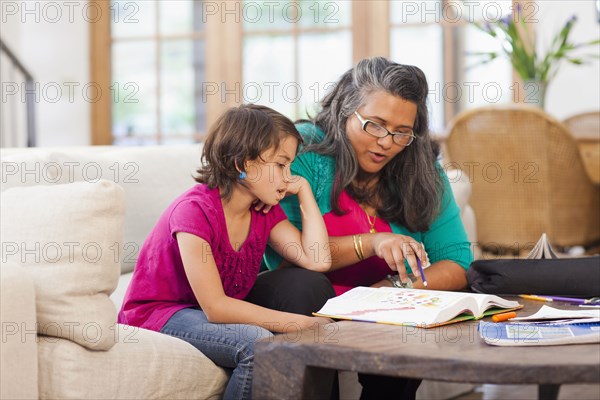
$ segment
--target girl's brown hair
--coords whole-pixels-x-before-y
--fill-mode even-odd
[[[243,183],[239,176],[245,161],[258,159],[262,153],[271,148],[278,148],[282,139],[287,136],[293,136],[302,144],[302,139],[293,122],[282,114],[266,106],[250,104],[245,104],[227,110],[216,122],[211,128],[204,144],[201,160],[202,164],[196,171],[198,175],[194,178],[197,182],[206,184],[211,188],[217,187],[221,189],[221,194],[224,199],[229,199],[235,183]]]

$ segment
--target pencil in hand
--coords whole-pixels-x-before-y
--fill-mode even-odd
[[[426,287],[428,286],[427,282],[422,265],[422,264],[419,258],[417,256],[416,259],[420,275],[423,282],[424,287]]]

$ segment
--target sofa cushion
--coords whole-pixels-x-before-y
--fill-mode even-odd
[[[117,344],[106,352],[90,351],[68,340],[40,337],[39,350],[40,373],[39,398],[71,399],[220,399],[228,378],[228,374],[191,345],[179,339],[155,332],[133,327],[117,324],[117,329],[113,331]]]
[[[124,199],[123,190],[113,182],[102,181],[95,183],[84,182],[69,184],[45,186],[17,187],[1,192],[1,233],[3,262],[19,262],[33,279],[36,293],[37,329],[40,334],[70,339],[90,349],[107,350],[114,345],[113,332],[116,321],[116,309],[109,297],[116,287],[120,270],[113,250],[122,243],[122,228],[124,209]]]
[[[0,318],[2,329],[2,341],[0,345],[0,399],[33,399],[38,397],[38,366],[37,347],[35,331],[36,315],[34,282],[19,264],[7,263],[2,263],[0,270]]]
[[[48,185],[60,183],[62,179],[61,172],[61,166],[51,162],[52,155],[49,151],[35,148],[22,153],[12,153],[3,148],[0,159],[1,182],[0,187],[2,191],[15,187],[42,185]]]
[[[161,214],[176,197],[195,184],[193,173],[200,163],[201,145],[181,146],[119,147],[107,147],[91,150],[77,149],[65,151],[59,149],[52,152],[50,161],[65,167],[62,176],[63,182],[85,181],[92,182],[102,178],[116,182],[125,190],[126,206],[124,229],[124,242],[118,250],[121,261],[122,274],[133,271],[140,248]],[[71,167],[68,172],[66,166]]]

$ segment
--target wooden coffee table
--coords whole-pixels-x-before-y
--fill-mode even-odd
[[[255,353],[253,397],[260,399],[308,399],[327,398],[332,384],[335,371],[342,370],[392,376],[459,382],[501,384],[538,384],[540,399],[556,399],[561,384],[574,383],[600,383],[600,344],[521,347],[501,347],[486,345],[479,336],[476,321],[459,323],[431,329],[424,329],[359,322],[343,321],[314,330],[279,335],[272,339],[257,343]],[[518,312],[520,317],[534,313],[545,303],[518,299],[526,307]],[[568,309],[581,309],[576,306],[555,302],[552,307]]]

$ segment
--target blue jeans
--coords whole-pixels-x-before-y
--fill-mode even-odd
[[[175,313],[167,322],[161,330],[162,333],[179,338],[193,345],[217,365],[230,370],[232,374],[224,393],[224,399],[251,399],[252,379],[254,359],[254,345],[257,340],[274,336],[271,332],[258,326],[241,324],[217,324],[209,322],[204,312],[198,308],[186,308]]]

